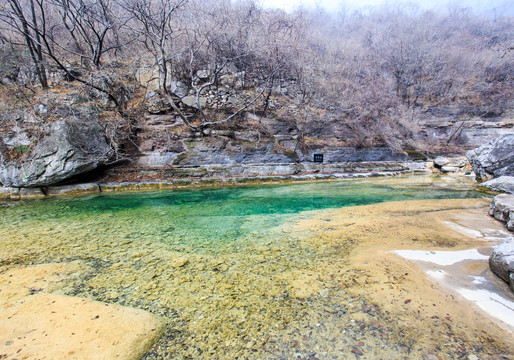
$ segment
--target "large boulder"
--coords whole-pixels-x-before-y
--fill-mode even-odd
[[[146,101],[145,106],[148,113],[153,114],[164,114],[172,111],[172,106],[166,98],[160,94],[155,92],[151,92],[146,95]]]
[[[502,279],[509,284],[510,288],[514,291],[514,245],[513,238],[510,238],[495,248],[492,253],[489,259],[489,264],[492,271],[498,276]]]
[[[112,154],[112,150],[107,143],[103,130],[96,121],[85,121],[68,119],[60,120],[52,124],[46,136],[42,137],[29,153],[21,159],[13,161],[4,161],[4,156],[0,154],[1,159],[0,170],[0,183],[8,187],[35,187],[46,186],[59,183],[69,178],[95,169],[99,166],[108,162]]]
[[[489,214],[496,219],[505,223],[509,231],[514,231],[514,195],[506,194],[501,194],[496,196],[495,197],[490,206]]]
[[[514,134],[507,134],[488,143],[476,149],[469,151],[466,155],[475,173],[477,180],[481,181],[490,179],[495,177],[506,176],[514,176]]]
[[[514,194],[514,176],[503,176],[481,183],[480,186],[494,191],[507,193],[510,194]]]

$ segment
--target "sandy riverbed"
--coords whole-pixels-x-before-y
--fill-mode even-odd
[[[341,276],[342,285],[349,292],[379,306],[395,324],[413,349],[430,349],[433,354],[446,359],[455,358],[447,350],[461,349],[473,353],[473,347],[485,347],[496,342],[504,350],[496,354],[497,358],[514,358],[514,348],[512,342],[513,328],[510,322],[514,309],[508,310],[508,306],[514,303],[514,297],[507,285],[490,274],[486,260],[489,247],[508,235],[503,225],[486,215],[489,200],[429,200],[431,201],[392,202],[369,206],[346,208],[325,213],[311,219],[301,221],[294,227],[294,231],[307,231],[309,240],[320,243],[327,247],[335,247],[348,242],[356,241],[358,245],[349,251],[347,258],[329,265],[330,271],[350,273],[355,276]],[[498,296],[508,305],[498,315],[497,308],[484,311],[478,301],[484,297],[477,287],[461,291],[462,280],[473,276],[487,279],[490,298]],[[447,277],[438,275],[431,262],[447,267]],[[494,306],[494,300],[485,303],[485,308]],[[422,253],[432,253],[432,258],[423,258]],[[455,263],[461,263],[461,269],[455,269]]]

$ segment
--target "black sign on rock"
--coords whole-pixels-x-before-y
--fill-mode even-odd
[[[323,154],[314,154],[314,162],[322,163],[323,161],[323,156],[324,158]]]

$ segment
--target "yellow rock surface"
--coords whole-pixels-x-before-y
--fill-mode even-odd
[[[35,292],[51,292],[62,286],[64,282],[80,272],[82,268],[80,262],[74,262],[70,263],[44,264],[33,266],[27,266],[12,268],[0,274],[0,309],[8,307],[25,297]]]
[[[163,322],[157,317],[142,310],[107,304],[87,299],[56,294],[40,293],[29,295],[34,290],[41,291],[53,290],[58,287],[59,280],[63,280],[69,275],[80,268],[78,263],[70,264],[47,264],[11,269],[0,276],[0,291],[2,302],[0,313],[0,358],[5,359],[140,359],[162,334],[164,327]]]
[[[341,253],[341,260],[326,264],[318,280],[325,282],[335,280],[349,293],[366,299],[388,313],[402,330],[406,338],[416,339],[416,346],[423,348],[433,347],[438,342],[443,328],[468,342],[480,340],[485,343],[493,338],[503,343],[507,350],[504,354],[514,354],[510,333],[468,301],[447,291],[426,276],[418,266],[390,252],[399,249],[434,250],[459,250],[490,245],[485,239],[474,234],[502,228],[500,224],[487,215],[488,199],[461,200],[430,200],[388,203],[337,209],[300,221],[292,227],[292,231],[304,232],[308,241],[329,251]],[[291,289],[294,293],[297,284],[292,281]],[[487,266],[486,262],[478,271],[483,271]],[[467,228],[476,229],[465,233]]]

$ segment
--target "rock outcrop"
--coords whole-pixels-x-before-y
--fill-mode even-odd
[[[8,187],[36,187],[56,184],[74,176],[90,171],[107,162],[112,154],[112,150],[107,143],[103,130],[96,122],[66,119],[58,121],[52,124],[47,134],[43,137],[39,141],[27,155],[21,159],[13,161],[6,161],[3,157],[0,166],[0,183]]]
[[[440,170],[444,173],[450,173],[465,172],[468,164],[467,158],[463,157],[450,157],[438,156],[434,161],[434,167]]]
[[[494,140],[476,149],[469,151],[466,155],[475,173],[477,180],[482,181],[501,176],[514,176],[514,134],[508,134]]]
[[[510,194],[514,194],[514,176],[502,176],[498,178],[497,178],[481,183],[480,186],[494,191],[506,193]]]
[[[514,242],[512,237],[495,248],[492,253],[489,259],[489,264],[492,271],[503,280],[509,284],[510,288],[514,291]]]
[[[490,206],[489,214],[496,219],[505,223],[507,227],[510,231],[514,231],[514,195],[506,194],[502,194],[496,196],[493,200]]]

